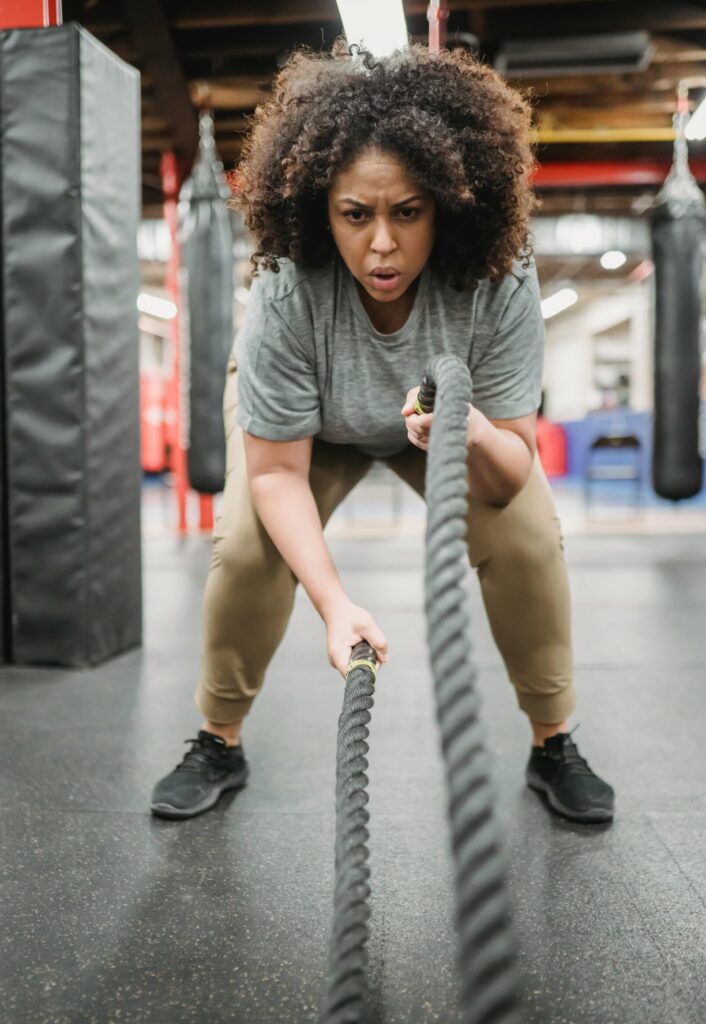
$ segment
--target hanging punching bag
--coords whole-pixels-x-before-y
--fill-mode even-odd
[[[199,152],[191,174],[182,187],[178,205],[181,258],[180,282],[182,339],[182,398],[183,424],[186,440],[188,476],[191,487],[201,493],[217,493],[223,489],[225,474],[225,442],[222,414],[222,401],[228,355],[233,341],[233,241],[231,216],[225,204],[230,192],[215,149],[213,118],[203,110],[199,121],[200,137]]]
[[[658,196],[651,220],[653,256],[656,284],[654,351],[654,408],[653,483],[655,491],[664,498],[679,500],[694,496],[703,485],[703,462],[699,449],[700,389],[701,362],[700,339],[702,248],[706,225],[706,205],[703,195],[689,169],[685,129],[689,108],[682,102],[674,119],[676,136],[673,166]]]

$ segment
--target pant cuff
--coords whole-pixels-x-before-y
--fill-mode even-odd
[[[555,694],[522,693],[515,691],[519,706],[530,718],[541,724],[555,724],[563,722],[576,710],[576,690],[571,682],[565,689]]]
[[[248,713],[254,698],[228,698],[216,696],[199,686],[195,694],[195,702],[197,707],[208,721],[221,725],[230,725],[242,721]]]

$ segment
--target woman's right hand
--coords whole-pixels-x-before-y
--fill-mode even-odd
[[[329,662],[345,678],[353,646],[361,640],[366,640],[375,650],[379,659],[378,664],[388,661],[388,645],[384,635],[370,614],[363,608],[355,605],[346,598],[341,598],[325,610],[323,616],[327,632],[327,646]]]

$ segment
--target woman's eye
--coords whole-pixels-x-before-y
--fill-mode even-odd
[[[396,212],[398,212],[403,220],[413,220],[420,212],[419,208],[402,208]],[[360,219],[365,216],[364,212],[359,210],[357,210],[344,212],[343,216],[355,223],[361,223]]]

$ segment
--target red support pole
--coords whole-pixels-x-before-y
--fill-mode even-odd
[[[442,48],[446,47],[447,37],[447,22],[449,15],[448,4],[448,0],[430,0],[427,12],[427,19],[429,23],[429,39],[428,48],[430,53],[438,54]]]
[[[209,494],[199,494],[199,500],[200,520],[199,525],[200,529],[205,532],[212,532],[214,524],[213,503],[213,496]]]
[[[0,29],[50,27],[62,25],[62,0],[0,0]]]
[[[172,373],[167,386],[167,409],[169,413],[166,426],[170,450],[170,465],[174,477],[178,511],[178,532],[184,535],[187,531],[186,509],[188,486],[186,448],[181,409],[181,343],[179,312],[171,322],[172,358]],[[171,253],[167,271],[165,284],[178,310],[179,306],[179,278],[180,256],[178,241],[177,206],[179,187],[179,174],[177,161],[174,152],[166,152],[162,154],[160,167],[164,197],[164,217],[169,229],[171,241]]]

